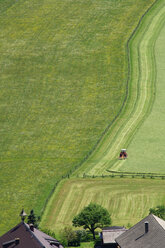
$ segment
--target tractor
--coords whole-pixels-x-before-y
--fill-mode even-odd
[[[127,159],[128,155],[127,154],[126,149],[121,149],[121,151],[119,157],[120,160],[125,159]]]

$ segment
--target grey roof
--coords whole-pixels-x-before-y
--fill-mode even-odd
[[[0,247],[7,243],[8,244],[8,248],[12,247],[25,248],[63,248],[63,246],[55,239],[46,234],[39,230],[35,228],[34,227],[34,231],[31,231],[29,225],[23,222],[21,222],[16,226],[0,237]],[[15,245],[16,240],[18,240],[19,241],[17,245]]]
[[[123,227],[115,226],[111,226],[113,227],[106,227],[102,229],[102,233],[103,243],[105,244],[116,243],[115,239],[124,232],[127,230]]]
[[[109,227],[104,227],[102,228],[103,232],[105,230],[112,230],[125,229],[125,227],[123,226],[111,226]]]
[[[121,235],[120,236],[116,238],[116,242],[118,243],[121,248],[146,248],[150,248],[165,247],[165,221],[164,221],[157,217],[151,214],[145,218]],[[148,222],[148,232],[145,232],[145,222]]]
[[[63,248],[63,246],[55,239],[41,231],[35,228],[34,229],[33,231],[30,230],[29,225],[25,223],[26,226],[34,237],[35,238],[44,246],[42,247],[49,248],[53,248],[51,247],[58,248]]]

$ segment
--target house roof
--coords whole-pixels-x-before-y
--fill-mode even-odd
[[[116,242],[118,243],[121,248],[140,248],[145,247],[147,248],[164,247],[165,243],[165,221],[151,214],[150,215],[146,217],[124,233],[120,235],[120,236],[116,238]],[[148,231],[146,230],[145,232],[145,222],[148,226]]]
[[[127,230],[123,227],[117,226],[112,226],[110,227],[106,227],[102,229],[102,233],[103,243],[105,244],[116,243],[115,239],[120,235],[126,231]]]
[[[19,243],[16,247],[20,248],[24,247],[22,248],[55,248],[60,247],[58,248],[63,248],[63,246],[55,239],[46,234],[35,228],[31,232],[29,225],[23,222],[21,222],[16,226],[2,236],[0,238],[0,246],[1,248],[3,244],[7,242],[14,241],[15,239],[19,239]],[[15,247],[15,246],[16,245],[11,242],[8,247],[10,248]]]

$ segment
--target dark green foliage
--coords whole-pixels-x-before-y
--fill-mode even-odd
[[[90,236],[86,230],[77,230],[76,233],[79,241],[82,242],[87,242],[91,241],[91,237]]]
[[[69,227],[65,227],[62,231],[61,229],[60,237],[61,237],[60,239],[61,243],[65,246],[79,246],[80,244],[80,239],[76,232],[76,231],[73,230],[72,227],[68,226]]]
[[[38,227],[38,223],[40,219],[40,217],[37,217],[35,214],[33,208],[30,212],[30,216],[29,214],[27,223],[29,224],[33,224],[36,229]]]
[[[163,205],[159,205],[161,206],[158,206],[154,208],[150,208],[149,213],[152,214],[153,214],[164,220],[165,220],[165,206]]]
[[[77,216],[76,215],[72,221],[73,225],[74,226],[76,227],[83,226],[84,229],[89,229],[90,231],[93,235],[93,239],[95,239],[95,229],[100,228],[101,228],[106,225],[110,225],[111,224],[111,220],[110,215],[106,209],[105,209],[100,205],[94,203],[90,203],[87,207],[84,207],[84,208]]]

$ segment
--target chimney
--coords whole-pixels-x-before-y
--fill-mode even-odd
[[[145,224],[145,233],[148,233],[149,229],[149,222],[146,221]]]
[[[34,225],[33,224],[29,224],[30,229],[33,233],[34,231]]]

